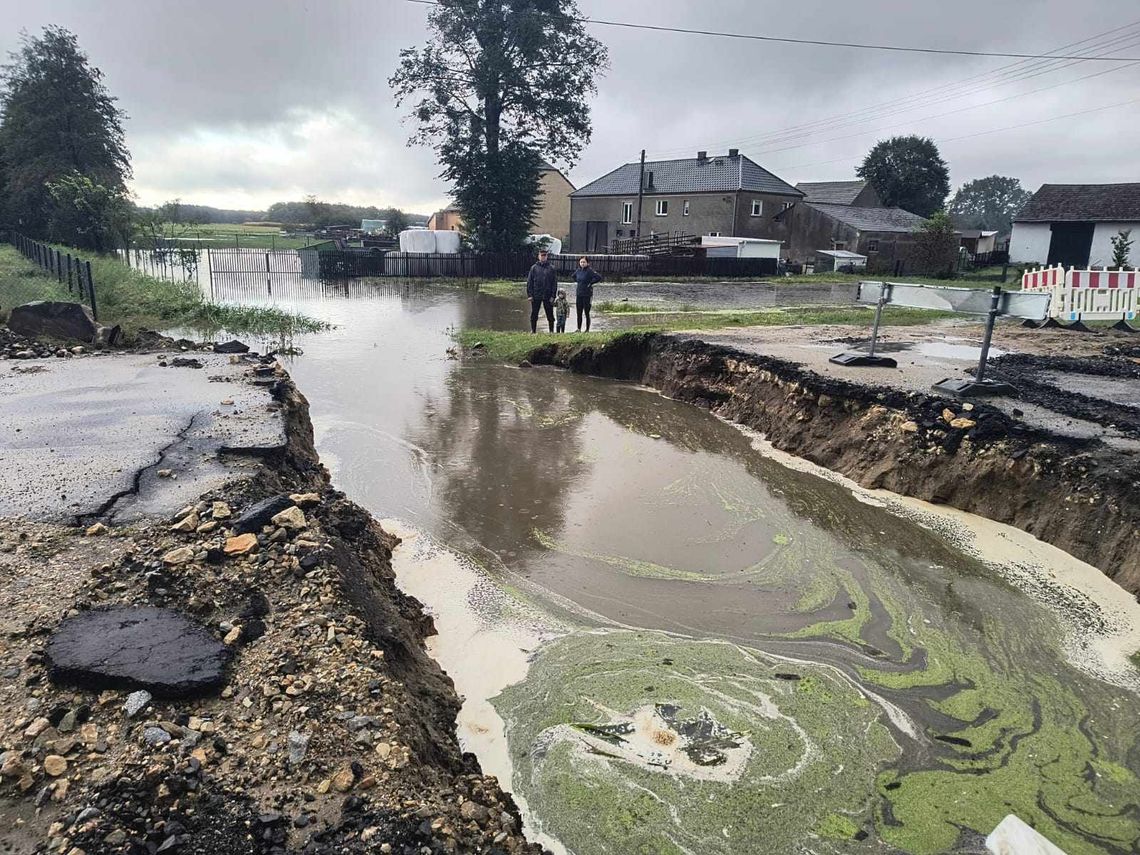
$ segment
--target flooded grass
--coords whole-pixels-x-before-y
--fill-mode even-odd
[[[241,306],[207,301],[195,283],[166,281],[147,276],[126,266],[114,258],[90,256],[100,321],[109,325],[119,323],[129,335],[141,329],[165,329],[177,327],[199,329],[224,329],[236,332],[290,336],[294,334],[328,329],[328,323],[272,306]],[[0,246],[0,306],[8,307],[36,300],[76,300],[75,294],[68,294],[67,285],[34,265],[11,246]]]

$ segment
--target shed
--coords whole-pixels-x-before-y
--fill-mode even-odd
[[[814,252],[815,260],[814,266],[815,272],[831,272],[835,271],[844,272],[865,269],[867,264],[867,256],[847,250],[818,250]]]

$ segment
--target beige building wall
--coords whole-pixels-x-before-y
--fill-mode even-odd
[[[543,169],[540,180],[541,202],[533,226],[533,234],[549,234],[565,243],[569,242],[570,228],[570,200],[569,195],[576,188],[557,169]]]

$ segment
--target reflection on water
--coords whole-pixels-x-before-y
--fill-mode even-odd
[[[320,450],[340,487],[378,516],[398,518],[481,564],[489,578],[580,629],[539,649],[526,680],[497,699],[516,766],[512,785],[528,800],[536,823],[574,852],[911,851],[971,850],[1008,813],[1017,813],[1070,852],[1133,852],[1140,838],[1136,694],[1088,676],[1064,661],[1062,624],[981,561],[968,558],[941,533],[856,498],[842,485],[783,467],[758,451],[749,437],[695,409],[628,386],[551,372],[451,360],[449,330],[464,326],[522,328],[520,304],[457,289],[313,283],[274,291],[274,302],[337,324],[333,333],[297,338],[306,354],[288,366],[311,405]],[[646,739],[679,740],[680,727],[714,721],[725,747],[749,745],[737,776],[679,776],[654,758],[676,758],[673,742],[656,752]],[[639,737],[606,751],[599,729],[631,724]]]

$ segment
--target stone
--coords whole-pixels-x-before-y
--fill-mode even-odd
[[[901,432],[916,433],[918,430],[918,424],[914,421],[908,421],[903,423],[900,427]]]
[[[337,791],[342,793],[347,792],[352,788],[355,779],[352,771],[347,769],[336,772],[331,780],[331,786]]]
[[[182,565],[191,562],[196,554],[194,548],[190,546],[183,546],[172,550],[163,555],[162,559],[165,564],[172,566]]]
[[[171,526],[171,530],[177,532],[188,533],[196,531],[199,526],[201,521],[196,511],[191,510],[187,515],[181,518],[178,522]]]
[[[307,525],[307,521],[303,512],[299,507],[293,505],[288,508],[273,516],[271,520],[273,524],[289,530],[299,530],[304,529]]]
[[[120,336],[119,327],[105,328],[95,321],[89,308],[79,303],[48,301],[38,301],[15,307],[11,310],[7,323],[10,330],[16,334],[30,337],[45,336],[61,339],[73,339],[89,343],[100,341],[114,345]]]
[[[488,810],[484,806],[470,800],[465,800],[460,807],[460,814],[463,819],[467,821],[474,821],[481,824],[487,821],[489,814]]]
[[[950,423],[956,418],[957,418],[957,414],[952,410],[948,408],[945,408],[942,413],[942,418],[945,422]]]
[[[110,529],[102,522],[97,522],[86,529],[86,536],[93,537],[106,535]]]
[[[1011,813],[1006,816],[985,840],[986,849],[995,855],[1064,855],[1063,851],[1034,829]]]
[[[973,427],[978,423],[974,420],[963,417],[953,419],[950,423],[951,427],[959,429],[968,429]]]
[[[224,553],[228,556],[239,556],[246,555],[256,550],[258,546],[257,537],[251,533],[247,533],[226,539],[224,549]]]
[[[84,612],[65,620],[50,638],[45,654],[50,678],[58,683],[68,683],[96,689],[145,689],[157,697],[184,697],[206,693],[222,688],[229,651],[202,627],[174,611],[151,607],[115,607]]]
[[[273,517],[293,504],[288,495],[279,495],[264,500],[249,507],[236,519],[233,526],[238,534],[258,532],[271,521]]]
[[[299,494],[291,494],[289,497],[293,503],[303,508],[314,506],[320,503],[320,495],[317,493],[301,493]]]
[[[156,726],[152,726],[144,729],[143,734],[143,738],[147,745],[153,748],[160,747],[172,741],[172,737],[167,731],[160,727]]]
[[[3,764],[0,764],[0,776],[7,778],[21,778],[28,774],[29,770],[26,763],[18,756],[14,752],[10,752],[5,758]]]
[[[125,715],[129,718],[133,718],[137,715],[151,703],[152,697],[151,693],[145,690],[139,690],[130,693],[127,698],[123,708]]]
[[[288,734],[287,740],[288,750],[288,761],[290,765],[294,767],[300,764],[304,760],[308,747],[311,736],[311,734],[293,731]]]
[[[249,353],[250,347],[235,339],[227,342],[213,344],[213,350],[215,353],[228,354],[240,354]]]
[[[174,475],[173,470],[168,468],[167,468],[157,470],[156,474],[159,478],[168,479]]]
[[[210,511],[212,520],[222,520],[229,519],[232,515],[232,511],[229,505],[223,501],[216,501],[212,503]]]
[[[68,765],[67,760],[63,757],[56,754],[45,756],[43,763],[45,772],[50,776],[54,777],[58,777],[62,775],[67,771]]]
[[[227,646],[233,646],[239,641],[242,635],[242,626],[234,626],[223,639],[223,643]]]
[[[23,735],[25,739],[35,739],[42,734],[45,730],[51,726],[49,718],[44,717],[39,717],[32,722],[25,730]]]

